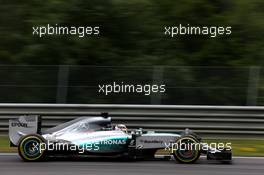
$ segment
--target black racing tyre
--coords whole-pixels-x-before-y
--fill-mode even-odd
[[[43,137],[39,135],[35,134],[30,134],[32,135],[27,135],[20,139],[20,141],[18,147],[18,152],[21,158],[25,161],[43,161],[46,156],[45,143],[45,141]]]
[[[173,155],[176,161],[177,161],[180,163],[187,163],[185,164],[193,163],[198,160],[201,154],[200,146],[200,142],[195,138],[192,136],[186,136],[188,135],[181,137],[178,139],[176,141],[173,152]]]

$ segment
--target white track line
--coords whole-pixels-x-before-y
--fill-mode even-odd
[[[232,158],[239,159],[261,159],[262,160],[263,159],[264,161],[264,157],[251,157],[239,156],[235,156]],[[18,155],[18,153],[0,153],[0,156],[14,156]],[[159,157],[164,157],[164,155],[161,155],[156,156]],[[200,156],[203,157],[207,157],[205,156]],[[169,156],[167,155],[165,155],[165,156]]]
[[[240,156],[234,156],[231,158],[236,159],[264,159],[264,157],[254,157]],[[203,155],[201,157],[205,158],[207,157]]]
[[[245,159],[264,159],[264,157],[246,157],[240,156],[236,156],[232,158]]]

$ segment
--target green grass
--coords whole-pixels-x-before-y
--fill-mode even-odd
[[[5,152],[3,153],[8,152],[16,152],[17,149],[15,148],[11,148],[10,145],[9,140],[7,136],[0,136],[0,151],[1,153]]]
[[[204,140],[205,143],[215,143],[219,142],[224,143],[231,143],[232,148],[232,152],[234,156],[264,156],[264,140],[250,139],[219,139],[215,140],[211,139],[209,140]]]
[[[217,140],[211,139],[210,139],[202,141],[205,143],[220,143],[218,142],[224,143],[228,143],[230,142],[232,147],[232,151],[234,156],[264,156],[264,140],[250,139],[215,139]],[[15,152],[18,150],[15,148],[11,148],[9,144],[9,140],[7,136],[0,136],[0,152]]]

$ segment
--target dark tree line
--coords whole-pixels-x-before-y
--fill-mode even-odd
[[[243,70],[238,73],[233,68],[248,66],[261,66],[264,62],[264,22],[264,0],[243,0],[239,1],[221,0],[133,0],[126,1],[118,0],[48,0],[44,1],[38,0],[25,1],[15,0],[0,0],[0,65],[66,65],[129,66],[152,66],[156,65],[175,66],[227,66],[229,71],[223,70],[219,72],[211,70],[188,68],[172,70],[166,69],[163,77],[173,89],[164,97],[166,102],[172,104],[184,104],[199,103],[201,99],[203,104],[245,104],[248,78],[248,72]],[[76,36],[46,36],[41,38],[32,35],[32,26],[48,25],[46,24],[68,26],[100,26],[100,37],[88,37],[80,38]],[[171,38],[164,36],[164,26],[174,26],[180,24],[198,26],[232,26],[232,32],[230,36],[221,36],[214,38],[206,36],[182,36]],[[128,81],[151,81],[151,75],[141,72],[139,77],[134,71],[109,71],[107,76],[96,74],[98,80],[109,81],[119,78]],[[86,89],[69,90],[69,99],[84,99],[80,102],[97,102],[84,97],[95,93]],[[199,88],[194,90],[183,87],[209,87],[213,85],[220,87],[242,87],[238,90],[225,90],[221,93],[217,90]],[[71,79],[80,79],[81,70],[71,73]],[[31,101],[29,95],[23,91],[21,101]],[[119,102],[127,102],[130,97],[114,97]],[[99,103],[112,102],[113,98],[98,100]],[[39,99],[38,94],[42,90],[36,91],[31,99]],[[49,95],[54,97],[55,88],[51,88]],[[95,78],[94,73],[87,73],[88,78]],[[3,96],[1,101],[15,101]],[[22,77],[13,75],[13,80],[17,81]],[[50,102],[55,100],[42,100],[42,95],[39,101]],[[182,88],[173,88],[179,86],[178,82],[182,82]],[[149,99],[144,99],[141,103],[148,103]],[[231,96],[235,92],[243,95]],[[8,87],[3,93],[10,92]],[[2,73],[1,77],[6,77],[6,73]],[[7,84],[2,79],[2,85]],[[95,82],[88,85],[95,86]],[[56,87],[56,82],[51,84]],[[34,84],[33,81],[26,84]],[[79,86],[84,80],[80,81]]]

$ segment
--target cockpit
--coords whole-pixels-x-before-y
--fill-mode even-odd
[[[53,128],[49,129],[42,133],[44,134],[61,133],[61,132],[66,133],[64,132],[76,133],[91,132],[100,131],[119,130],[123,131],[127,133],[127,129],[125,125],[121,124],[118,124],[114,126],[112,126],[111,119],[110,117],[82,117],[75,119],[66,123],[59,125]]]
[[[110,117],[106,118],[102,117],[81,117],[65,123],[64,123],[53,128],[51,128],[43,132],[45,134],[51,134],[55,132],[90,132],[103,130],[109,128],[110,130],[111,126],[111,119]]]

